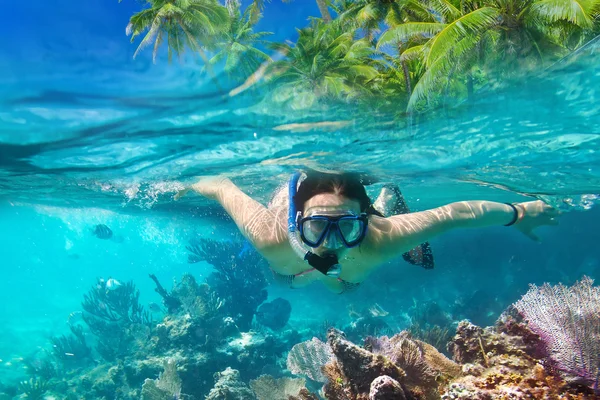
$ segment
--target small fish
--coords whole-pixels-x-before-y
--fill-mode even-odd
[[[384,317],[388,315],[389,313],[376,303],[375,304],[375,305],[370,308],[368,310],[372,317]]]
[[[83,320],[83,313],[80,311],[74,311],[69,314],[67,323],[68,322],[71,325],[75,324]]]
[[[112,230],[107,226],[103,224],[99,224],[94,227],[93,234],[100,239],[106,240],[112,238],[113,234]]]
[[[120,282],[113,278],[111,278],[106,282],[106,286],[105,286],[107,291],[113,291],[117,289],[122,285]]]
[[[162,312],[163,312],[162,308],[158,304],[154,302],[150,302],[148,305],[150,311],[155,313]]]

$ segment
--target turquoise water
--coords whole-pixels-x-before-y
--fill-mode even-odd
[[[196,238],[211,238],[225,243],[241,241],[234,224],[214,202],[193,195],[175,203],[173,195],[196,176],[226,174],[247,193],[266,204],[273,190],[298,169],[309,168],[366,172],[400,185],[412,210],[423,210],[459,200],[482,199],[507,202],[539,198],[564,211],[559,227],[540,228],[541,243],[535,243],[510,228],[488,228],[475,231],[455,231],[431,241],[437,268],[427,271],[398,260],[380,268],[357,292],[341,296],[328,293],[320,284],[294,291],[267,281],[268,300],[282,297],[292,303],[291,317],[286,327],[309,337],[327,322],[344,328],[364,309],[378,305],[389,313],[385,321],[394,332],[407,328],[414,305],[435,302],[454,318],[467,318],[483,326],[493,324],[500,313],[526,291],[529,283],[558,282],[569,284],[586,275],[597,279],[600,263],[598,240],[600,180],[600,130],[598,44],[594,42],[528,81],[515,82],[507,89],[483,92],[473,104],[449,104],[430,118],[418,118],[410,125],[386,115],[374,116],[355,108],[294,110],[278,107],[263,93],[251,89],[236,97],[226,94],[235,86],[223,78],[220,89],[199,72],[196,64],[149,66],[148,60],[132,62],[110,46],[119,46],[107,39],[103,55],[71,43],[63,50],[41,42],[37,60],[6,47],[0,95],[0,305],[0,383],[11,384],[28,376],[23,359],[39,359],[52,352],[51,337],[68,333],[68,314],[82,310],[83,295],[101,278],[136,282],[142,306],[162,302],[147,274],[155,274],[167,290],[187,272],[201,282],[215,270],[208,262],[188,263],[187,244]],[[114,232],[114,240],[102,240],[91,233],[97,224],[105,224]],[[300,124],[335,121],[325,130]],[[70,55],[59,62],[57,53]],[[377,196],[377,184],[368,193]],[[158,323],[163,313],[153,316]]]

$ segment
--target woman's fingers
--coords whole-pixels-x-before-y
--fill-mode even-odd
[[[190,189],[188,188],[181,190],[177,193],[174,195],[173,199],[176,201],[183,197],[184,196],[188,193]]]

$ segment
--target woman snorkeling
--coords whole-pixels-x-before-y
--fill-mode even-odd
[[[243,192],[227,178],[219,177],[203,178],[177,194],[176,200],[191,190],[208,198],[218,201],[235,222],[239,230],[268,261],[276,277],[293,288],[300,287],[320,280],[332,291],[341,293],[355,288],[379,266],[402,255],[409,262],[428,268],[433,268],[433,258],[427,240],[453,229],[492,226],[513,226],[533,239],[537,239],[532,231],[539,226],[557,224],[558,211],[540,201],[534,201],[511,204],[486,201],[463,201],[424,211],[409,213],[398,187],[388,185],[383,188],[377,200],[372,203],[365,190],[365,180],[358,175],[349,173],[334,174],[311,171],[305,174],[296,173],[285,187],[276,192],[267,208]]]

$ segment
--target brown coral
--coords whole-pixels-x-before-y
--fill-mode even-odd
[[[464,321],[459,326],[451,348],[454,353],[454,359],[472,363],[463,365],[464,376],[451,382],[443,393],[442,399],[487,399],[491,400],[550,399],[584,399],[589,400],[598,398],[584,388],[572,388],[556,374],[541,365],[542,360],[535,358],[535,337],[530,335],[527,330],[523,330],[518,321],[511,320],[508,325],[504,323],[498,325],[501,332],[497,332],[490,328],[483,329]],[[510,333],[522,332],[526,338]]]

